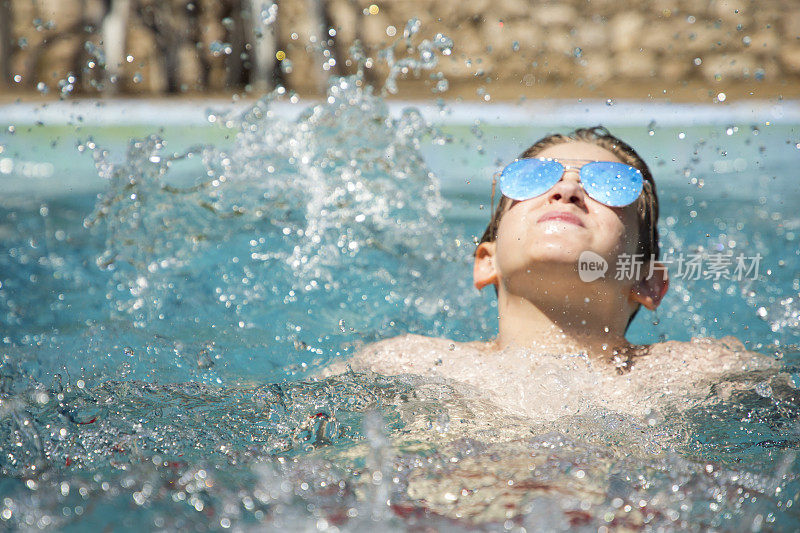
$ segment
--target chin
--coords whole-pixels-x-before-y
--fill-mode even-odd
[[[530,258],[530,264],[540,264],[544,263],[561,265],[562,267],[573,266],[577,269],[579,254],[563,253],[539,253]]]
[[[536,253],[523,258],[517,263],[518,267],[515,270],[524,275],[528,275],[534,272],[549,278],[555,276],[556,278],[578,276],[578,255],[559,253]]]
[[[562,240],[558,241],[544,240],[546,241],[538,243],[532,247],[533,252],[530,258],[539,261],[570,263],[577,264],[580,254],[584,251],[591,248],[588,243],[584,244],[571,241],[566,243]]]

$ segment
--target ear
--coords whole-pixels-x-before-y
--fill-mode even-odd
[[[650,310],[655,310],[661,302],[669,287],[668,273],[665,265],[661,262],[655,261],[647,265],[643,270],[645,274],[643,278],[635,282],[631,289],[630,298],[631,300],[640,304]]]
[[[478,247],[476,251],[474,260],[473,277],[474,286],[479,290],[490,284],[497,286],[499,280],[495,264],[495,242],[483,242]]]

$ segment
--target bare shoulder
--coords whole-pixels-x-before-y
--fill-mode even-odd
[[[670,341],[650,345],[647,351],[647,356],[643,357],[636,363],[653,369],[678,371],[682,370],[691,371],[699,376],[704,376],[734,373],[776,370],[781,366],[774,358],[748,350],[736,337],[728,336],[720,339],[704,338],[695,338],[688,342]]]
[[[439,374],[438,370],[444,359],[451,361],[455,358],[462,357],[479,349],[476,343],[458,343],[447,339],[411,334],[406,334],[373,343],[363,347],[349,360],[337,363],[325,370],[324,375],[332,375],[340,373],[350,368],[358,372],[368,371],[386,375],[411,374],[431,375]]]

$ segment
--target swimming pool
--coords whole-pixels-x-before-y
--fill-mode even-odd
[[[800,153],[799,119],[793,102],[741,108],[610,103],[527,103],[516,106],[392,106],[344,79],[324,103],[291,105],[267,100],[220,113],[175,113],[174,107],[104,105],[98,110],[8,108],[0,139],[0,178],[6,191],[0,202],[0,325],[2,329],[0,518],[13,528],[213,529],[317,529],[412,528],[423,522],[441,529],[537,530],[623,528],[794,530],[800,521],[793,505],[800,489],[796,456],[800,351],[799,189],[793,172]],[[367,342],[407,332],[465,340],[491,338],[496,324],[493,297],[471,289],[472,243],[486,225],[490,174],[547,131],[603,122],[642,153],[655,174],[661,199],[661,236],[664,255],[726,253],[762,257],[753,280],[673,278],[672,289],[657,314],[640,312],[628,336],[633,343],[735,335],[753,350],[779,357],[786,372],[771,376],[729,378],[740,390],[729,397],[720,390],[682,412],[654,412],[641,419],[595,408],[549,424],[498,418],[474,392],[434,380],[357,375],[315,381],[309,375]]]

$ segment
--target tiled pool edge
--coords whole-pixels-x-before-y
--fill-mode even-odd
[[[404,108],[416,107],[429,122],[449,124],[474,124],[476,120],[502,126],[532,125],[555,126],[592,123],[601,123],[608,126],[633,126],[646,125],[654,121],[660,126],[722,125],[736,123],[800,124],[800,100],[759,100],[709,104],[695,103],[677,103],[630,100],[608,102],[603,100],[527,100],[517,103],[444,102],[443,106],[431,101],[392,101],[386,102],[392,115],[398,116]],[[221,99],[181,100],[104,99],[59,101],[47,103],[30,103],[24,102],[0,105],[0,125],[21,125],[41,123],[48,125],[180,125],[194,126],[208,124],[206,111],[224,112],[245,110],[252,104],[252,100],[236,102]],[[301,99],[298,103],[274,102],[270,106],[277,117],[292,119],[318,101]]]

